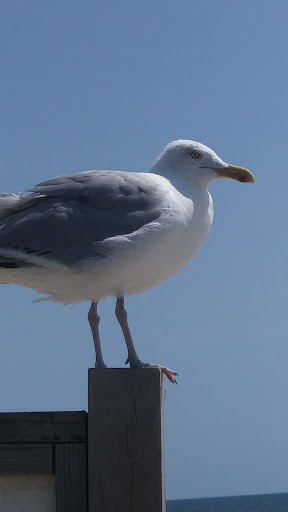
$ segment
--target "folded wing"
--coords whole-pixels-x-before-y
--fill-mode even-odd
[[[0,268],[12,268],[30,265],[45,265],[45,262],[58,265],[72,266],[85,259],[93,257],[102,259],[106,257],[105,250],[101,251],[101,244],[105,239],[131,233],[160,217],[161,211],[159,195],[150,181],[145,179],[145,174],[130,173],[118,171],[91,171],[73,175],[58,177],[39,184],[35,188],[28,190],[28,197],[21,197],[7,194],[0,197]]]

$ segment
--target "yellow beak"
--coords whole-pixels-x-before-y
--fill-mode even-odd
[[[224,178],[228,178],[236,180],[240,182],[245,182],[254,184],[255,180],[254,176],[248,169],[231,165],[229,164],[227,168],[213,168],[213,170],[217,172],[218,175]]]

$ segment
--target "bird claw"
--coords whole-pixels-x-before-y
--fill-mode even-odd
[[[174,376],[178,376],[178,373],[168,368],[158,364],[154,364],[144,363],[143,362],[138,360],[138,361],[133,363],[133,364],[130,363],[130,367],[133,368],[146,368],[144,367],[158,368],[168,379],[171,383],[176,384],[177,384],[177,382]],[[128,358],[125,364],[127,364],[130,362]]]
[[[168,378],[170,382],[177,385],[177,380],[176,382],[175,376],[178,376],[179,374],[177,372],[173,371],[166,367],[164,367],[160,365],[150,365],[153,366],[158,367],[162,372]]]

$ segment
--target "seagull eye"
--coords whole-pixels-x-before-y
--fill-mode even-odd
[[[200,153],[196,151],[192,152],[191,151],[190,156],[194,159],[198,159],[200,157]]]

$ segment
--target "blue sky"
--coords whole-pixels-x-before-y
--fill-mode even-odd
[[[162,285],[144,294],[128,298],[126,303],[137,349],[143,360],[162,363],[179,371],[178,387],[166,383],[166,465],[168,498],[177,498],[287,491],[288,438],[287,373],[288,350],[287,303],[287,128],[288,101],[287,96],[287,27],[288,5],[286,1],[248,0],[184,0],[81,2],[73,0],[59,2],[13,1],[3,0],[0,7],[0,59],[1,71],[0,94],[1,130],[0,147],[1,190],[18,192],[54,175],[92,169],[147,170],[164,145],[173,139],[188,138],[208,144],[227,162],[249,167],[256,176],[256,187],[223,180],[211,186],[215,209],[215,221],[207,242],[191,263],[181,273]],[[4,286],[0,289],[1,317],[0,411],[66,410],[87,408],[87,368],[94,363],[93,347],[86,317],[89,304],[63,306],[52,303],[32,304],[37,294],[30,290]],[[123,339],[114,317],[114,303],[109,298],[100,305],[103,353],[110,366],[123,366],[126,356]]]

